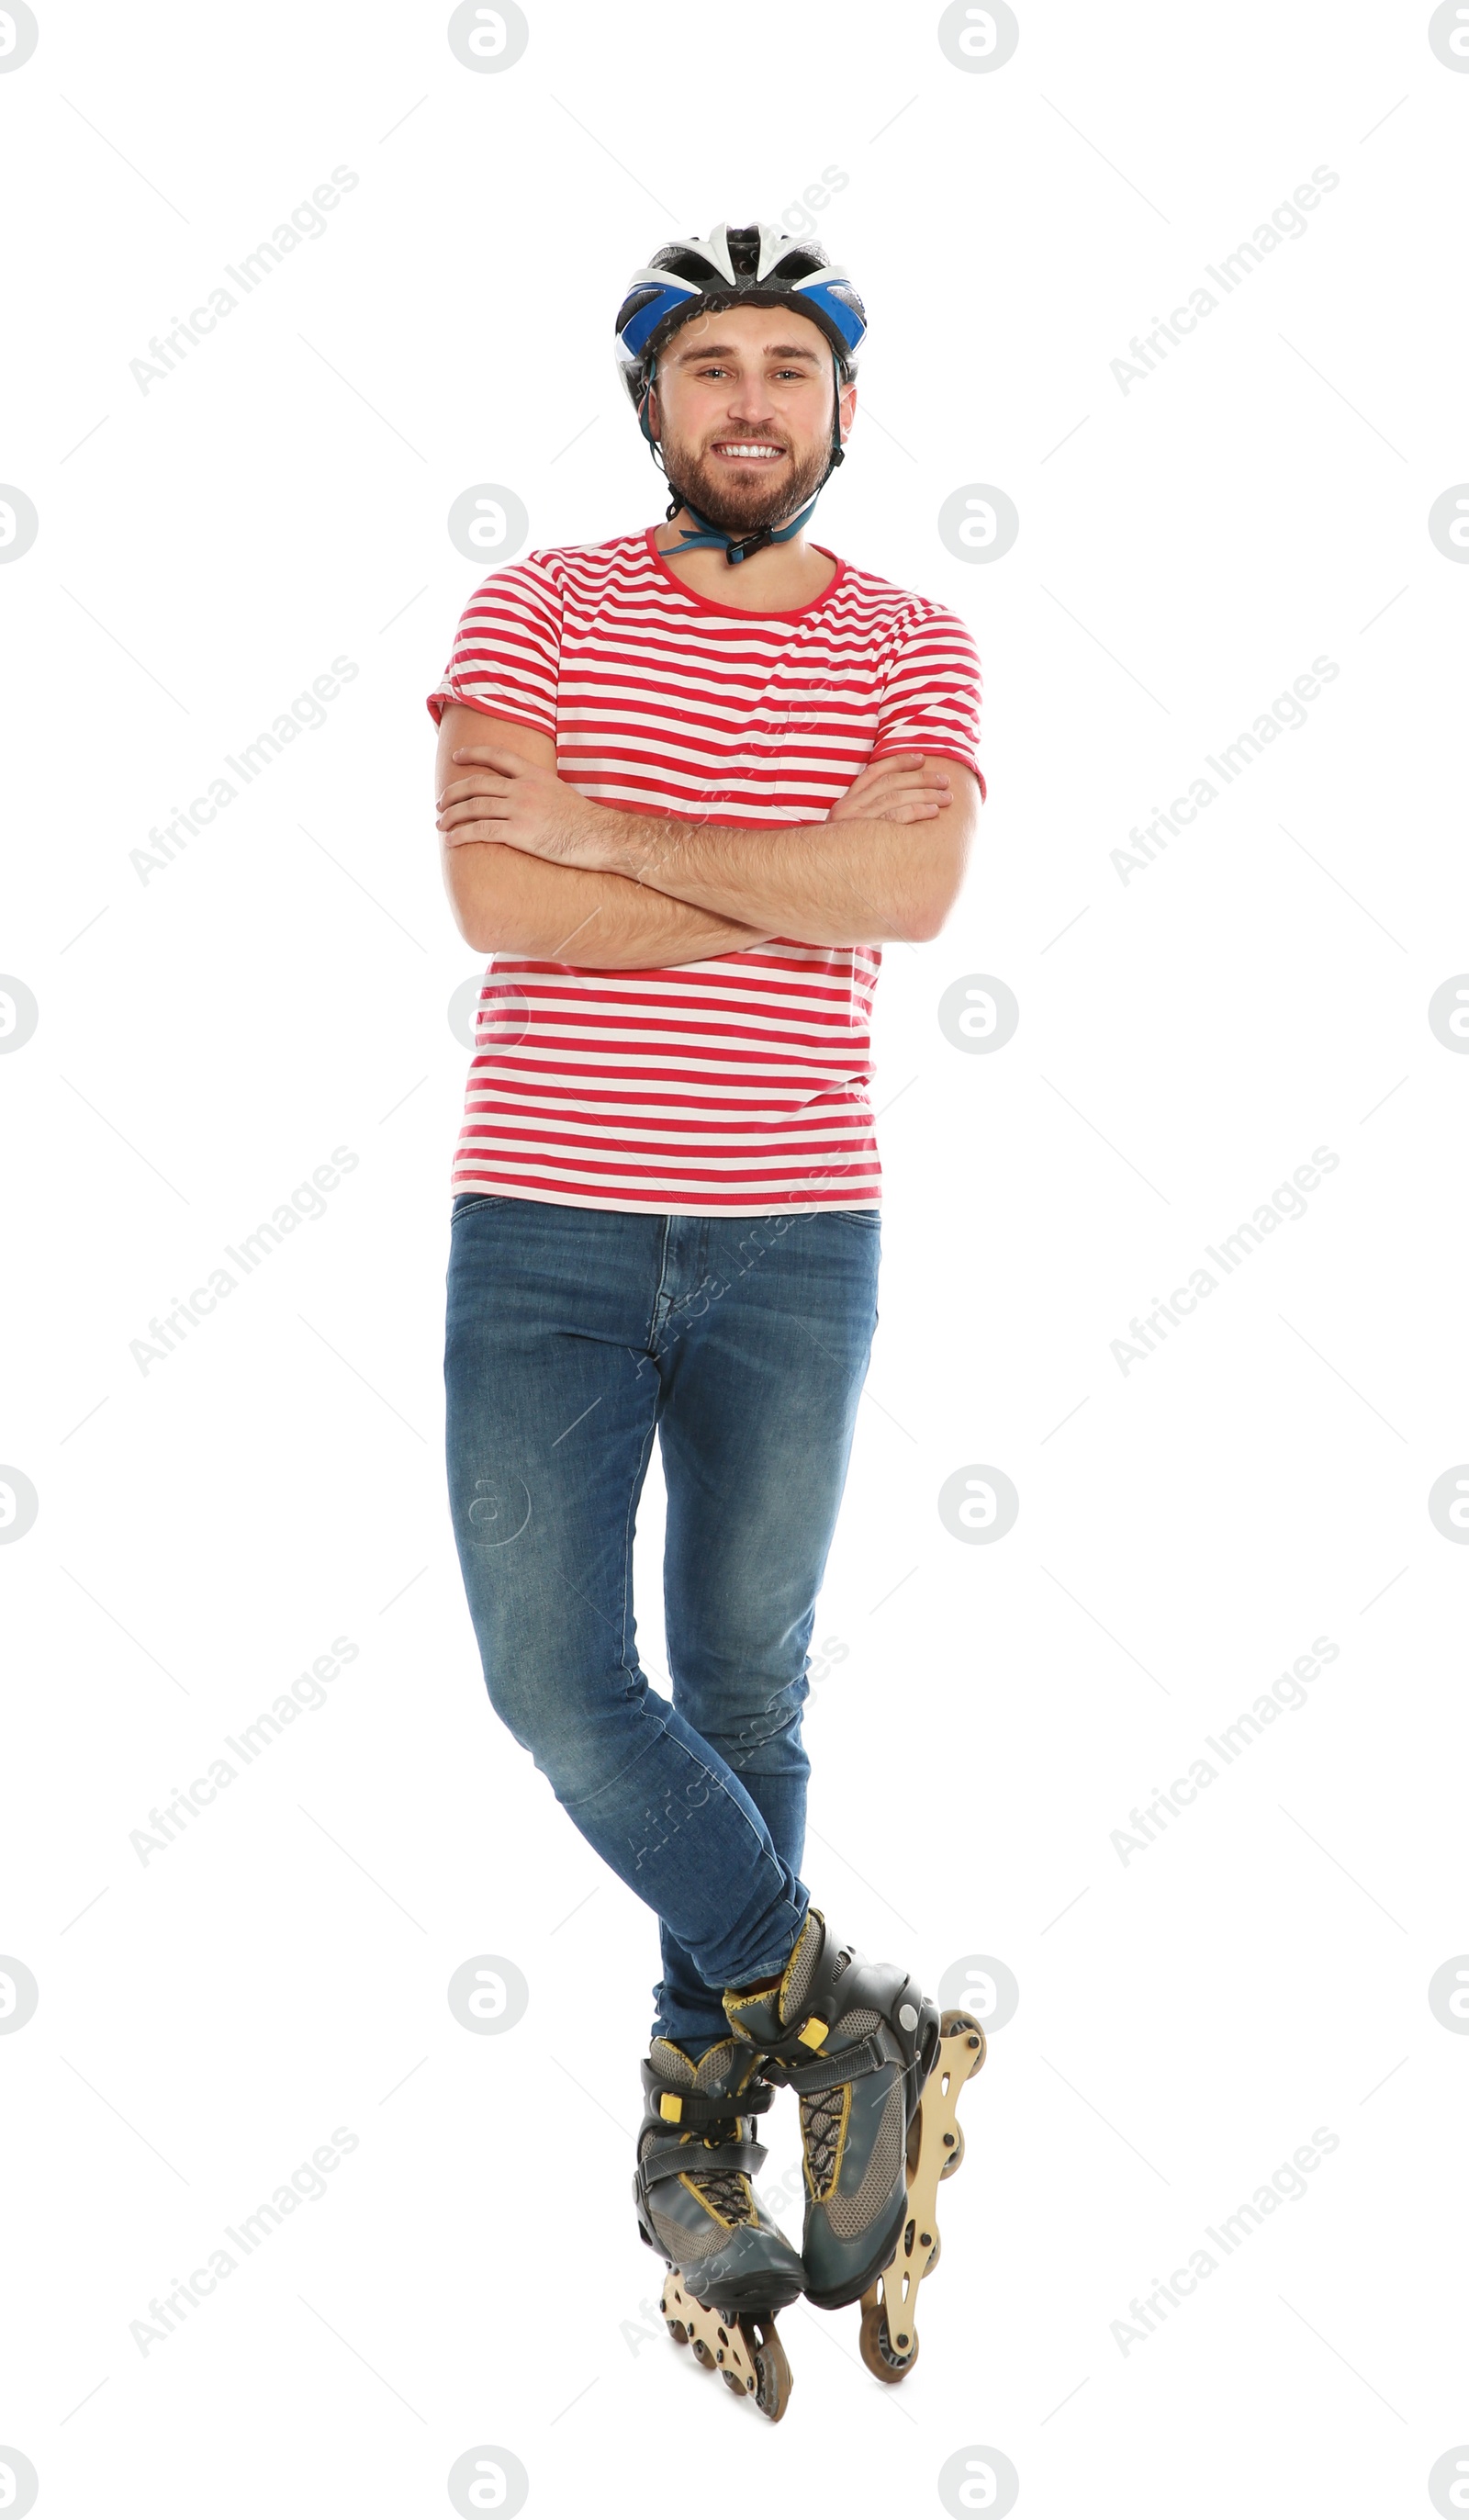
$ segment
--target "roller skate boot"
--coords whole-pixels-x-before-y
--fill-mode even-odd
[[[837,1944],[821,1912],[812,1907],[779,1979],[723,1993],[731,2030],[753,2048],[756,2070],[798,2093],[807,2196],[802,2248],[806,2297],[817,2308],[834,2309],[862,2300],[862,2358],[871,2372],[888,2382],[904,2379],[918,2358],[914,2309],[918,2285],[939,2262],[940,2242],[935,2214],[937,2182],[963,2158],[955,2106],[963,2082],[985,2061],[985,2034],[967,2012],[945,2011],[896,1963],[872,1961],[851,1944]]]
[[[701,2367],[720,2370],[729,2386],[779,2421],[792,2387],[789,2366],[775,2325],[775,2314],[801,2294],[805,2278],[801,2257],[755,2198],[750,2180],[766,2161],[766,2147],[755,2140],[755,2119],[769,2108],[775,2094],[747,2045],[732,2037],[720,2042],[694,2063],[677,2045],[658,2036],[641,2066],[646,2106],[639,2135],[634,2195],[641,2236],[669,2263],[660,2307],[675,2342],[690,2345]]]

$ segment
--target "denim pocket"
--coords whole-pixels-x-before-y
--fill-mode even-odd
[[[880,1209],[853,1209],[835,1208],[829,1211],[846,1223],[861,1230],[875,1232],[880,1228]]]
[[[509,1203],[508,1196],[464,1192],[456,1196],[451,1211],[451,1223],[463,1214],[472,1209],[495,1207]]]

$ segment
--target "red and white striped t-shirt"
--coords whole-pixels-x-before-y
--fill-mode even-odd
[[[869,760],[904,750],[954,758],[978,775],[979,662],[968,628],[952,610],[844,562],[820,598],[791,611],[754,613],[696,595],[665,564],[651,529],[594,545],[536,550],[486,578],[465,606],[446,676],[427,701],[436,724],[450,699],[554,737],[559,776],[588,797],[618,809],[748,828],[818,823]],[[482,993],[451,1188],[606,1209],[727,1215],[880,1205],[880,1170],[869,1099],[871,1003],[882,953],[877,945],[825,945],[785,939],[674,968],[613,970],[496,954]]]

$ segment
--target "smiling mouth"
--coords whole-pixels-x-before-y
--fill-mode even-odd
[[[742,462],[768,463],[783,456],[785,449],[768,442],[750,441],[723,441],[715,443],[710,452],[725,459]]]

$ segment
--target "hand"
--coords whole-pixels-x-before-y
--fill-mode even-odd
[[[952,802],[951,783],[947,773],[932,765],[925,766],[925,755],[915,752],[887,756],[865,769],[830,809],[826,820],[831,823],[852,819],[881,820],[903,824],[932,818]]]
[[[466,767],[464,775],[447,785],[438,799],[437,827],[449,847],[474,843],[501,843],[555,863],[588,864],[587,844],[603,810],[561,780],[554,768],[533,762],[504,745],[457,747],[451,760]]]

